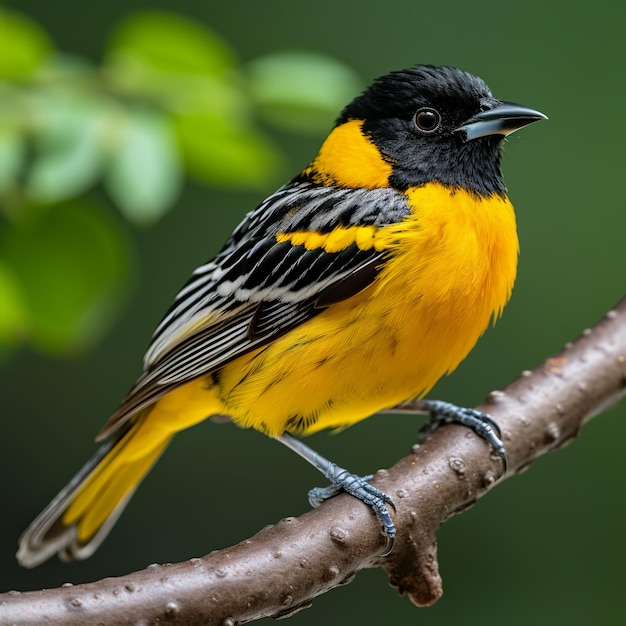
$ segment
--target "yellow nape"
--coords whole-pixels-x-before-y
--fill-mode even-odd
[[[377,148],[370,139],[365,136],[362,130],[363,120],[351,120],[334,128],[322,145],[318,154],[309,167],[304,170],[303,174],[311,177],[318,182],[353,188],[376,188],[388,186],[388,180],[392,172],[392,166],[382,156]]]

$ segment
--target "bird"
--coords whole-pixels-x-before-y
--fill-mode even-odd
[[[177,432],[221,415],[240,427],[253,428],[288,446],[326,475],[330,486],[310,490],[309,499],[314,506],[344,490],[366,504],[380,520],[388,551],[394,546],[393,500],[368,482],[371,477],[355,475],[317,454],[300,437],[324,429],[340,429],[411,399],[422,399],[441,377],[454,371],[508,302],[515,281],[519,248],[515,215],[502,178],[500,163],[505,136],[546,116],[537,110],[495,98],[482,78],[450,66],[417,65],[381,76],[344,108],[314,158],[301,172],[247,214],[215,257],[193,271],[153,334],[143,362],[143,372],[98,434],[99,450],[21,535],[17,559],[24,567],[34,567],[56,554],[64,561],[87,558],[99,547],[140,483]],[[507,457],[497,424],[487,415],[442,401],[422,400],[433,427],[453,421],[467,425],[490,443],[504,463]]]

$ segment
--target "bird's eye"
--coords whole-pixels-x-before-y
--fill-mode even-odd
[[[426,133],[430,133],[436,130],[439,126],[441,122],[441,116],[437,110],[430,108],[421,108],[415,115],[415,122],[419,130],[420,130]]]

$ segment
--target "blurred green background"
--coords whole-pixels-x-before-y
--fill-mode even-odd
[[[270,522],[307,510],[306,492],[320,477],[290,452],[258,433],[208,423],[180,435],[140,488],[103,547],[88,561],[67,565],[52,561],[31,572],[19,568],[13,559],[20,532],[94,451],[93,437],[137,375],[152,330],[191,270],[214,254],[243,215],[310,160],[339,108],[375,76],[418,63],[451,64],[481,75],[497,96],[538,108],[551,118],[510,137],[503,170],[518,216],[522,249],[517,286],[505,314],[453,376],[441,382],[431,395],[471,406],[554,352],[602,315],[624,295],[626,204],[621,194],[626,128],[623,122],[626,6],[610,1],[553,3],[375,1],[295,3],[291,1],[229,2],[109,0],[105,3],[25,0],[2,4],[15,12],[0,18],[0,384],[3,432],[0,441],[0,589],[35,589],[123,574],[155,562],[178,561],[239,542]],[[435,607],[418,610],[389,587],[381,570],[361,572],[351,585],[325,595],[289,623],[396,622],[494,624],[623,624],[626,547],[623,457],[626,405],[595,419],[572,445],[535,463],[530,471],[505,483],[441,529],[439,552],[445,595]],[[387,466],[409,450],[421,421],[416,418],[376,416],[336,437],[320,432],[309,443],[334,460],[362,474]],[[175,11],[180,18],[156,19],[127,21],[130,14],[150,9]],[[34,111],[34,122],[15,117],[15,112]]]

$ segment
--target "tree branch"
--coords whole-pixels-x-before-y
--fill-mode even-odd
[[[502,463],[488,454],[488,446],[465,427],[441,427],[389,470],[379,470],[372,482],[392,496],[397,509],[393,519],[399,532],[393,552],[385,558],[378,557],[386,545],[375,516],[353,498],[342,494],[298,518],[286,518],[236,546],[179,564],[156,565],[122,577],[105,579],[92,583],[33,592],[0,594],[0,623],[81,625],[87,623],[114,625],[131,623],[214,624],[233,626],[266,616],[283,617],[308,606],[314,597],[351,580],[359,569],[380,566],[387,571],[391,584],[419,606],[432,605],[443,593],[438,569],[436,535],[438,528],[449,517],[466,509],[501,479]],[[504,390],[493,392],[479,409],[491,414],[501,427],[509,459],[508,477],[525,469],[539,456],[564,445],[576,436],[584,423],[619,400],[626,392],[626,298],[598,324],[534,370],[525,372]]]

